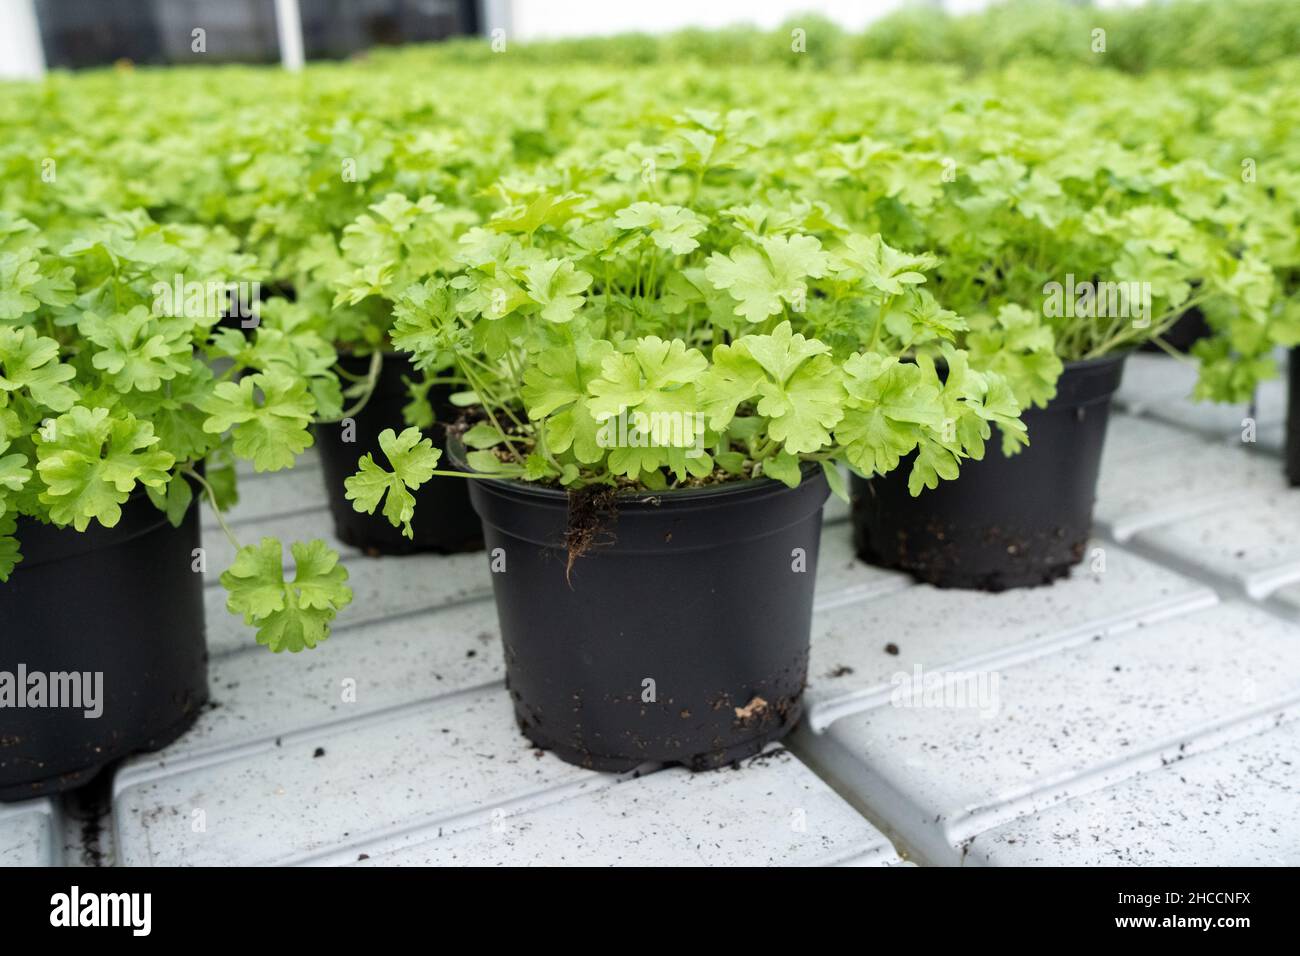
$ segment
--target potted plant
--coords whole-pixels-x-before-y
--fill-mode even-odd
[[[477,550],[482,547],[482,531],[463,482],[438,478],[423,483],[416,494],[422,514],[437,517],[393,526],[385,519],[356,511],[346,496],[345,480],[354,470],[360,454],[381,455],[380,433],[395,422],[419,429],[439,451],[446,448],[446,428],[460,413],[453,400],[466,390],[464,378],[454,375],[448,356],[432,356],[417,364],[393,348],[389,335],[394,319],[391,300],[395,290],[405,288],[429,262],[450,262],[458,234],[477,217],[465,210],[449,209],[429,196],[413,202],[400,193],[390,193],[343,229],[337,248],[325,237],[317,238],[309,257],[311,284],[320,292],[307,314],[338,351],[334,372],[349,386],[344,393],[353,405],[334,421],[316,428],[329,504],[339,539],[372,554],[403,554],[426,551],[445,553]]]
[[[380,76],[361,84],[355,69],[314,66],[312,87],[287,104],[267,90],[283,78],[261,70],[224,78],[218,92],[240,118],[240,149],[214,155],[204,147],[197,156],[187,152],[195,143],[229,138],[229,113],[181,107],[141,124],[137,114],[118,108],[120,88],[100,89],[92,78],[79,78],[80,97],[67,97],[46,121],[57,134],[87,124],[88,102],[107,112],[112,122],[88,122],[93,139],[72,144],[133,201],[179,222],[216,224],[237,237],[240,250],[255,257],[263,274],[265,335],[232,317],[219,324],[220,355],[243,354],[253,370],[266,361],[295,373],[306,360],[313,399],[320,403],[313,432],[337,538],[372,555],[459,551],[481,546],[481,533],[461,482],[431,482],[421,493],[444,520],[414,525],[409,536],[350,508],[341,484],[359,451],[375,450],[379,424],[403,419],[424,428],[436,442],[450,414],[451,383],[434,381],[436,370],[414,370],[383,338],[393,318],[377,294],[387,283],[400,280],[382,259],[393,250],[435,255],[444,230],[473,217],[475,169],[493,165],[495,152],[467,139],[449,118],[437,137],[427,129],[429,104],[417,95],[357,97],[385,89]],[[419,195],[432,190],[449,201],[442,218],[426,217],[415,231],[405,232],[411,207],[397,190]],[[212,77],[166,75],[165,88],[202,99],[213,94]],[[171,108],[148,74],[131,76],[128,88],[159,102],[159,111]],[[156,151],[152,123],[187,131]],[[140,168],[164,167],[164,181],[142,190]],[[448,109],[447,91],[431,99]],[[482,103],[485,122],[493,111]],[[448,148],[458,138],[465,146]]]
[[[1030,442],[1004,440],[1003,453],[969,464],[960,481],[923,494],[899,474],[854,477],[855,534],[859,556],[938,585],[996,590],[1051,582],[1082,560],[1088,538],[1110,398],[1119,385],[1125,353],[1145,341],[1158,341],[1188,310],[1204,309],[1217,336],[1194,347],[1202,368],[1200,396],[1230,401],[1270,370],[1265,357],[1276,287],[1268,267],[1221,226],[1226,187],[1220,180],[1205,186],[1197,216],[1183,215],[1180,188],[1200,170],[1167,164],[1151,154],[1096,154],[1090,163],[1064,151],[1080,145],[1067,136],[1063,145],[1033,142],[1038,166],[1002,155],[986,156],[942,187],[948,201],[938,202],[936,191],[922,191],[904,210],[886,194],[903,163],[936,162],[940,153],[915,156],[876,145],[876,155],[838,154],[838,165],[857,164],[868,200],[878,191],[881,200],[864,206],[855,186],[837,203],[867,219],[901,222],[940,252],[936,294],[970,321],[956,337],[978,369],[996,369],[1007,378],[1025,412]],[[954,124],[955,148],[978,149],[966,136],[995,136],[997,132],[966,116]],[[934,344],[918,340],[912,355],[934,353]],[[1167,194],[1152,193],[1150,179],[1165,182]],[[1126,189],[1114,185],[1120,176],[1138,183]]]
[[[447,452],[454,470],[439,469],[441,454],[414,428],[380,434],[383,455],[365,455],[346,485],[356,507],[402,525],[419,512],[413,494],[435,474],[464,478],[483,523],[516,718],[529,740],[571,762],[602,770],[623,770],[651,760],[714,768],[756,751],[791,730],[801,713],[822,507],[828,488],[844,495],[840,463],[885,474],[919,446],[918,480],[932,485],[981,448],[993,422],[1020,436],[1019,407],[1000,374],[974,372],[960,349],[945,347],[946,383],[931,362],[901,363],[902,343],[952,319],[922,287],[929,257],[903,255],[878,236],[854,235],[810,202],[736,206],[736,183],[754,167],[714,172],[688,168],[655,187],[659,200],[641,198],[642,183],[612,184],[593,171],[590,192],[555,192],[537,183],[521,188],[513,202],[461,236],[457,272],[430,277],[396,293],[391,341],[422,367],[449,361],[473,398]],[[862,322],[877,330],[863,345],[840,333]],[[707,117],[682,121],[687,134]]]
[[[163,746],[191,725],[208,697],[202,587],[207,561],[199,535],[197,498],[206,497],[218,514],[235,496],[234,458],[250,460],[258,471],[286,468],[311,441],[307,428],[319,405],[302,381],[269,364],[237,380],[238,363],[217,374],[212,364],[241,332],[211,334],[234,296],[241,310],[254,308],[245,277],[256,275],[256,264],[221,230],[155,223],[141,210],[103,215],[98,222],[55,220],[45,226],[0,213],[0,252],[11,280],[0,298],[0,615],[6,635],[0,646],[0,702],[5,715],[0,744],[0,800],[14,800],[76,786],[122,755]],[[244,547],[221,519],[238,556],[223,576],[231,610],[258,628],[258,641],[277,651],[313,646],[327,635],[330,621],[350,599],[346,571],[323,541],[292,544],[296,575],[286,582],[281,542],[269,538]]]

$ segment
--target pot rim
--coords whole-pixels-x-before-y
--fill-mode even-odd
[[[815,480],[822,474],[819,462],[801,462],[801,481],[799,486],[791,487],[775,479],[765,476],[693,488],[666,489],[662,491],[640,490],[631,489],[618,491],[615,496],[619,507],[632,506],[658,507],[665,498],[685,502],[773,493],[799,491],[810,479]],[[472,477],[467,480],[489,486],[500,493],[552,503],[567,503],[570,492],[566,489],[560,489],[508,478]],[[465,463],[463,454],[465,447],[458,436],[449,435],[447,441],[447,456],[455,468],[469,475],[479,475]]]
[[[1136,352],[1136,347],[1126,347],[1089,359],[1083,359],[1065,360],[1058,355],[1063,367],[1061,375],[1058,379],[1064,377],[1067,372],[1082,371],[1120,364]],[[946,369],[946,362],[940,357],[934,357],[933,361],[937,369]],[[900,361],[915,361],[915,356],[910,356]]]
[[[1062,360],[1064,368],[1062,374],[1070,370],[1079,370],[1110,365],[1124,361],[1135,352],[1136,348],[1124,348],[1089,359]]]
[[[13,568],[13,575],[92,552],[111,550],[166,527],[173,528],[165,512],[155,507],[142,486],[133,491],[120,506],[121,512],[118,523],[111,527],[104,526],[96,518],[82,531],[77,531],[73,524],[61,525],[30,515],[20,514],[16,535],[24,558]],[[202,493],[195,493],[187,509],[182,525],[192,511],[200,507]]]

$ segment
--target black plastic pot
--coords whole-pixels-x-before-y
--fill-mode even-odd
[[[344,480],[357,472],[357,461],[369,451],[380,464],[388,464],[378,442],[379,433],[388,427],[399,433],[405,428],[402,409],[410,400],[403,378],[415,374],[405,355],[390,353],[385,355],[375,392],[362,410],[354,416],[354,441],[344,442],[344,427],[336,423],[315,428],[335,534],[342,541],[371,554],[399,555],[423,552],[451,553],[478,550],[483,544],[481,525],[469,502],[468,480],[435,476],[415,492],[416,508],[412,524],[414,539],[408,539],[378,511],[371,515],[356,511],[346,498]],[[451,388],[437,385],[429,394],[438,424],[425,432],[439,449],[446,449],[446,423],[453,421],[460,412],[449,402]],[[340,357],[339,366],[352,375],[366,375],[370,366],[370,358]],[[439,467],[447,467],[445,453]]]
[[[200,540],[198,504],[193,504],[180,528],[173,528],[142,494],[127,501],[119,524],[110,530],[94,523],[83,534],[19,518],[18,534],[24,559],[0,588],[0,669],[13,683],[20,674],[91,674],[91,683],[82,687],[97,699],[99,717],[87,717],[84,696],[81,707],[0,707],[0,801],[19,800],[81,786],[110,763],[135,752],[155,750],[173,741],[193,723],[208,697],[202,574],[192,570]],[[102,674],[101,691],[94,692],[94,674]]]
[[[474,479],[470,496],[483,521],[506,660],[507,684],[520,728],[530,741],[569,762],[601,771],[625,771],[647,761],[683,764],[694,770],[716,768],[753,754],[790,731],[800,719],[807,664],[822,507],[829,490],[819,470],[809,472],[796,490],[767,479],[659,494],[621,493],[599,513],[596,546],[569,563],[565,542],[570,517],[566,493],[514,482]]]
[[[1288,479],[1291,486],[1300,486],[1300,346],[1290,349],[1288,361],[1289,370],[1288,374],[1289,384],[1286,442],[1285,449]]]
[[[1189,353],[1196,342],[1211,335],[1212,330],[1199,307],[1193,307],[1182,314],[1164,334],[1162,338],[1174,350],[1183,353]],[[1146,341],[1139,347],[1139,351],[1166,354],[1165,350],[1151,341]]]
[[[1125,355],[1068,364],[1059,381],[1057,397],[1044,409],[1031,409],[1024,414],[1031,444],[1015,457],[1002,456],[996,431],[981,461],[963,461],[959,478],[912,497],[907,486],[914,455],[909,455],[893,472],[866,480],[853,476],[853,523],[858,556],[871,564],[907,571],[919,580],[939,586],[994,591],[1045,584],[1064,576],[1083,558],[1091,530],[1095,492],[1111,399],[1120,383]]]

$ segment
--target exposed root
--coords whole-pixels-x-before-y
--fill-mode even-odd
[[[612,527],[617,517],[617,511],[614,505],[617,489],[603,485],[594,485],[571,491],[568,496],[567,523],[564,542],[567,552],[566,581],[572,589],[570,574],[576,560],[595,547],[614,543]]]

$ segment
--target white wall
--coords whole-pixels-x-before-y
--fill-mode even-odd
[[[907,0],[656,0],[649,2],[634,0],[509,0],[508,22],[490,22],[488,26],[504,26],[512,38],[524,40],[537,38],[608,34],[635,31],[658,33],[688,27],[718,27],[736,24],[749,24],[771,29],[799,13],[812,12],[824,16],[849,29],[861,29],[868,23],[904,5]]]
[[[0,78],[19,79],[38,79],[45,73],[45,61],[32,0],[0,0]]]

